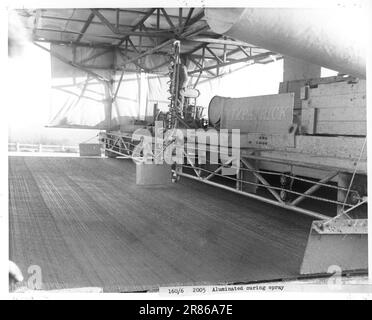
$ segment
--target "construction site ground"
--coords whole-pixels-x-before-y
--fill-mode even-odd
[[[312,222],[311,218],[214,187],[184,178],[177,183],[165,186],[138,186],[135,182],[135,164],[130,160],[124,159],[62,157],[41,157],[9,156],[9,169],[10,259],[19,265],[27,279],[29,266],[38,265],[42,270],[42,289],[56,289],[86,287],[102,287],[105,292],[122,292],[155,290],[161,286],[238,283],[294,278],[298,276]]]

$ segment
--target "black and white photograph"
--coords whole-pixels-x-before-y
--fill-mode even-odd
[[[8,42],[5,83],[7,139],[3,155],[7,177],[1,193],[2,209],[7,230],[6,267],[9,271],[7,291],[10,297],[54,297],[78,294],[87,298],[103,294],[120,294],[123,299],[128,295],[137,299],[151,296],[157,299],[239,297],[247,300],[260,293],[262,298],[301,299],[301,294],[355,294],[369,300],[372,288],[369,278],[367,140],[368,67],[371,23],[370,2],[349,0],[320,5],[290,1],[293,6],[277,1],[260,6],[256,1],[225,2],[189,1],[116,2],[78,1],[75,8],[62,2],[19,4],[7,8]],[[167,318],[178,312],[191,315],[214,314],[232,315],[232,306],[165,310]],[[137,313],[151,315],[164,310],[144,305]]]

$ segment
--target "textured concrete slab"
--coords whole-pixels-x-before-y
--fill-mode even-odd
[[[10,258],[21,267],[27,282],[29,266],[36,265],[41,266],[43,289],[56,289],[87,287],[101,287],[106,291],[127,291],[146,290],[178,284],[221,284],[298,277],[312,219],[184,178],[179,183],[168,186],[136,186],[135,165],[132,161],[121,159],[85,158],[9,157],[9,167]]]

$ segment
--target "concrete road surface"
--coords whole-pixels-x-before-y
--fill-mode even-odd
[[[143,187],[135,185],[135,165],[131,160],[94,158],[20,157],[9,157],[10,259],[20,265],[27,282],[29,266],[38,265],[42,270],[42,289],[55,289],[85,287],[101,287],[108,292],[148,290],[171,285],[220,284],[290,278],[298,276],[311,223],[310,218],[249,199],[226,191],[184,178],[179,183],[164,187]]]

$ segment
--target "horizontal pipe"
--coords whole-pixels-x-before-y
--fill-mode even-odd
[[[205,8],[206,21],[215,33],[225,35],[237,40],[261,47],[274,52],[347,74],[362,78],[366,78],[366,51],[367,37],[364,32],[368,28],[365,10],[359,9],[306,9],[242,8]]]
[[[297,212],[321,220],[327,220],[331,217],[324,215],[320,214],[312,211],[297,207],[293,207],[289,206],[284,203],[280,203],[276,201],[272,200],[253,194],[234,189],[230,187],[207,180],[204,180],[200,178],[187,174],[181,172],[177,172],[178,175],[211,185],[212,186],[218,187],[247,197],[267,203],[273,205],[286,209]]]

